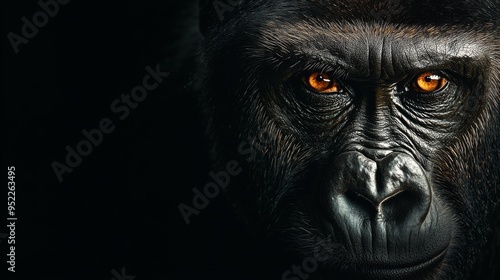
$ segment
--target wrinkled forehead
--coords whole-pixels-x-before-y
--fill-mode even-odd
[[[499,11],[498,6],[488,1],[449,0],[441,1],[386,0],[380,1],[363,0],[323,1],[318,0],[298,1],[268,0],[248,2],[248,9],[239,22],[243,34],[233,34],[237,37],[243,35],[244,43],[257,43],[259,47],[279,51],[281,49],[310,51],[317,54],[326,49],[330,53],[360,57],[369,54],[379,46],[383,46],[387,50],[387,55],[392,55],[397,52],[405,57],[412,53],[417,53],[421,56],[413,58],[403,57],[399,60],[419,61],[424,63],[428,60],[449,60],[444,56],[459,57],[476,57],[498,45],[498,23],[489,21],[497,21]],[[424,65],[412,65],[419,67]],[[462,22],[457,24],[452,22]]]
[[[471,32],[464,32],[459,36],[455,33],[437,27],[399,26],[388,24],[351,23],[335,24],[320,22],[279,22],[274,20],[262,21],[256,32],[252,32],[243,37],[241,41],[244,45],[242,51],[245,57],[257,58],[261,61],[266,61],[269,57],[280,58],[284,60],[291,58],[302,59],[311,59],[340,67],[357,77],[388,78],[395,78],[398,74],[410,73],[418,69],[459,69],[465,65],[476,67],[487,65],[490,59],[489,55],[495,47],[488,44],[493,38]]]
[[[474,22],[462,26],[447,22],[451,16],[431,16],[427,14],[452,14],[463,9],[462,5],[456,12],[453,7],[460,6],[461,0],[452,3],[448,1],[432,3],[426,0],[414,1],[370,1],[355,0],[343,1],[321,1],[317,0],[297,1],[268,0],[243,4],[241,13],[220,32],[214,41],[218,47],[230,45],[234,47],[233,52],[250,59],[252,63],[278,60],[311,59],[340,67],[357,77],[388,78],[397,78],[398,73],[408,73],[421,69],[458,69],[465,65],[477,68],[481,65],[487,65],[498,46],[498,26],[487,22],[481,24]],[[469,21],[474,11],[481,11],[477,4],[465,17]],[[425,17],[431,18],[427,21],[421,19]],[[426,2],[429,6],[419,6]],[[491,13],[498,12],[491,9]]]

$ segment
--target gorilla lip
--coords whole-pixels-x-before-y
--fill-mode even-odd
[[[407,274],[420,273],[421,271],[430,270],[439,264],[444,258],[449,248],[447,247],[435,256],[430,259],[418,264],[412,265],[397,265],[393,266],[389,263],[381,264],[383,263],[373,264],[368,264],[364,263],[358,267],[363,271],[370,272],[368,273],[373,274],[382,275],[388,277],[391,275],[403,275]]]

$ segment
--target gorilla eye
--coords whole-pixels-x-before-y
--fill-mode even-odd
[[[447,79],[439,75],[432,72],[425,72],[420,74],[416,77],[412,83],[412,88],[415,92],[426,93],[430,93],[438,91],[444,88],[448,83]]]
[[[315,72],[305,76],[303,79],[304,84],[313,91],[319,93],[324,94],[337,93],[341,93],[343,90],[341,86],[338,81],[332,78],[327,74],[319,72]]]

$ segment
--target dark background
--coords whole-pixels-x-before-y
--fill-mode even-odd
[[[196,26],[196,1],[96,1],[74,0],[60,6],[60,10],[28,43],[19,45],[19,53],[15,54],[7,36],[10,31],[22,36],[23,16],[31,20],[34,13],[42,9],[35,1],[2,1],[2,109],[3,131],[2,166],[7,183],[7,165],[16,167],[16,274],[7,271],[6,255],[8,251],[7,238],[0,239],[1,279],[117,279],[111,271],[126,272],[124,279],[220,279],[264,279],[263,272],[278,280],[286,266],[279,266],[268,256],[259,256],[259,246],[267,246],[253,242],[231,214],[227,203],[222,196],[210,201],[210,205],[197,216],[192,216],[190,226],[186,225],[178,209],[179,203],[192,204],[192,188],[200,188],[210,180],[208,173],[211,169],[194,94],[184,88],[184,84],[193,78],[190,68],[197,41],[191,39]],[[110,118],[116,127],[72,172],[63,174],[64,181],[60,184],[51,166],[54,161],[65,163],[67,145],[74,147],[85,138],[80,131],[95,129],[103,118]],[[122,121],[110,109],[111,103],[123,93],[128,94],[134,86],[142,84],[147,64],[153,68],[159,63],[170,76]],[[6,234],[7,188],[3,186],[0,196],[1,221],[0,234]]]

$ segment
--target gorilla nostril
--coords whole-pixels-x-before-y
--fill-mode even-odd
[[[344,194],[346,201],[352,206],[356,207],[358,212],[364,213],[367,217],[376,215],[378,217],[382,216],[386,220],[397,222],[395,223],[404,222],[418,207],[415,202],[420,201],[418,194],[405,190],[398,191],[380,200],[370,198],[351,190],[347,190]],[[416,218],[415,222],[420,222],[422,221]]]
[[[417,193],[410,191],[405,190],[397,193],[383,201],[381,209],[383,216],[399,224],[403,222],[410,217],[414,217],[413,213],[418,216],[413,219],[414,223],[418,224],[422,222],[426,215],[418,215],[426,212],[425,209],[421,209],[421,203],[424,202]]]
[[[373,202],[360,194],[355,192],[351,190],[349,190],[344,193],[345,199],[352,205],[356,205],[356,207],[360,209],[357,209],[366,213],[370,213],[374,211],[374,210],[377,206],[373,204]]]

